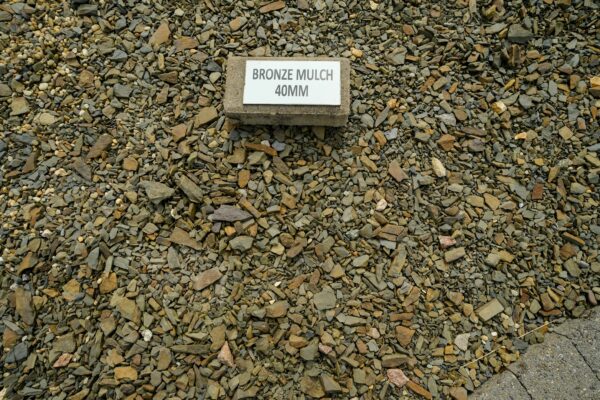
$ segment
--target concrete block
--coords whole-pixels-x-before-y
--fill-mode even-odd
[[[600,399],[600,382],[581,355],[567,338],[553,334],[547,334],[543,343],[531,346],[523,358],[508,367],[511,372],[519,377],[519,381],[526,389],[529,395],[535,400],[554,399],[552,400],[589,399]]]
[[[526,400],[530,398],[526,390],[512,373],[508,372],[504,372],[493,377],[485,383],[473,394],[469,396],[469,400]]]
[[[316,57],[295,57],[291,58],[275,57],[244,57],[232,56],[227,60],[226,76],[226,85],[224,105],[225,115],[233,121],[241,124],[268,125],[302,125],[325,126],[342,126],[347,123],[350,112],[350,63],[348,59],[340,58]],[[341,95],[340,105],[282,105],[260,104],[243,104],[244,86],[247,60],[313,61],[340,61]]]

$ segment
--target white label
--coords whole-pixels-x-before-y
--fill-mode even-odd
[[[246,63],[243,104],[284,105],[341,105],[341,84],[340,65],[339,61],[259,60],[247,60]]]

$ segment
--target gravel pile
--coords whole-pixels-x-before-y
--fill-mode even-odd
[[[219,0],[183,1],[36,1],[0,3],[0,329],[2,336],[0,398],[81,399],[108,398],[146,399],[343,398],[448,398],[460,400],[542,338],[544,329],[524,335],[544,322],[580,316],[600,298],[599,140],[600,76],[600,5],[592,0],[494,1],[373,1],[293,0],[271,2]],[[235,126],[222,115],[227,56],[342,56],[352,60],[352,116],[343,129]]]

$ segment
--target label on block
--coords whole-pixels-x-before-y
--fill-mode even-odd
[[[341,84],[340,61],[263,60],[246,60],[245,77],[243,97],[243,104],[268,105],[330,105],[339,106],[341,102]]]

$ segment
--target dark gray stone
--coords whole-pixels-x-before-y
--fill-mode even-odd
[[[526,43],[534,37],[533,33],[520,25],[514,24],[509,27],[507,39],[510,41],[515,43],[519,43],[523,44]]]

